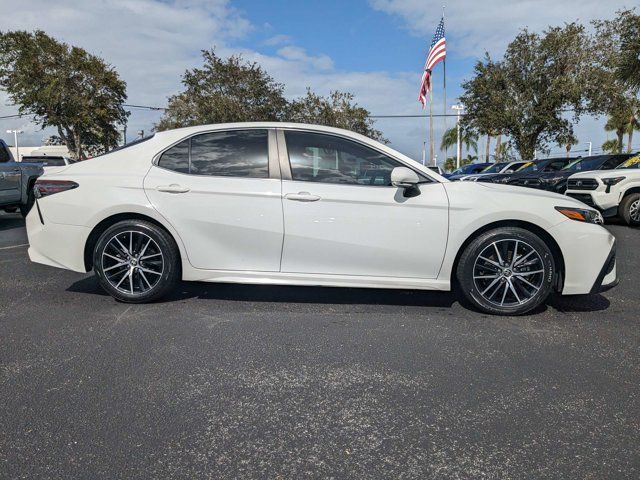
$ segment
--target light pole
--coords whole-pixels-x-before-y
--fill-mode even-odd
[[[459,104],[451,106],[452,109],[457,111],[457,154],[456,169],[460,168],[461,158],[461,149],[460,126],[460,119],[461,113],[465,106]]]
[[[7,130],[6,132],[14,135],[14,141],[16,148],[16,161],[20,161],[19,149],[18,138],[18,134],[22,134],[24,132],[21,130]]]
[[[587,142],[589,146],[588,151],[588,156],[592,156],[592,142]]]

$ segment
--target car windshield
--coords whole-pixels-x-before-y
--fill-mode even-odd
[[[640,168],[640,155],[636,155],[628,159],[624,162],[615,168],[618,169],[623,169]]]
[[[586,171],[596,169],[603,163],[603,157],[584,157],[586,158],[581,158],[574,161],[565,166],[562,170],[571,171]]]
[[[487,167],[483,170],[482,169],[481,173],[498,173],[505,167],[510,164],[507,162],[502,162],[500,163],[496,163],[492,165]]]
[[[545,162],[535,162],[531,161],[526,163],[516,171],[521,172],[530,172],[537,171],[541,165],[543,166],[547,163]]]

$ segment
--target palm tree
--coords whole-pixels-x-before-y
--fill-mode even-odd
[[[627,147],[627,153],[632,153],[632,146],[633,134],[634,130],[640,130],[640,123],[636,115],[632,114],[629,119],[627,127],[627,132],[626,130],[628,140]]]
[[[572,133],[568,133],[558,139],[558,145],[565,148],[566,152],[567,159],[570,155],[571,150],[573,146],[578,144],[578,140]]]
[[[478,135],[472,130],[468,128],[461,128],[460,131],[461,139],[461,143],[469,153],[470,149],[477,153],[477,145]],[[446,150],[457,145],[457,127],[453,126],[445,131],[442,137],[440,148],[442,150]]]
[[[602,144],[602,148],[603,152],[609,153],[612,154],[619,153],[621,149],[619,142],[617,139],[611,139],[606,141]]]
[[[609,150],[612,153],[621,153],[623,146],[623,140],[624,136],[627,131],[628,118],[625,118],[621,115],[611,115],[605,125],[605,131],[614,131],[616,135],[615,146],[615,151]],[[609,141],[604,143],[606,144],[608,144],[610,148],[613,148],[613,141]],[[604,144],[603,145],[604,150]]]

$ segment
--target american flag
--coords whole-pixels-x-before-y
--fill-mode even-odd
[[[431,89],[431,72],[435,66],[446,58],[446,42],[445,37],[444,16],[438,25],[429,50],[425,64],[424,70],[421,83],[419,95],[418,99],[423,106],[423,109],[426,104],[427,96]]]

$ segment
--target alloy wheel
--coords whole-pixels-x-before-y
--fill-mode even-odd
[[[486,246],[476,258],[473,270],[473,279],[476,289],[484,299],[494,305],[501,307],[511,307],[523,305],[533,298],[543,287],[545,275],[545,267],[541,256],[536,249],[524,241],[515,239],[501,239]]]
[[[113,235],[105,245],[101,255],[102,270],[107,281],[117,290],[128,295],[142,295],[153,289],[161,279],[164,271],[164,257],[158,244],[148,235],[139,231],[124,231]]]
[[[640,222],[640,199],[637,199],[639,200],[635,200],[630,206],[629,209],[629,213],[632,220],[636,222]]]

